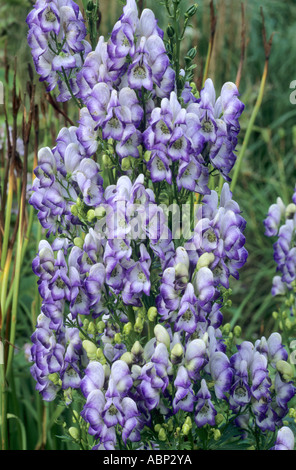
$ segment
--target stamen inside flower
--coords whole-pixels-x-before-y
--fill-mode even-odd
[[[165,170],[165,167],[162,161],[158,158],[156,160],[156,165],[158,170],[161,171]]]
[[[183,147],[183,140],[184,139],[180,138],[174,142],[172,146],[174,149],[179,150]]]
[[[146,78],[147,77],[147,73],[146,69],[142,66],[141,65],[137,65],[134,69],[133,71],[133,75],[136,79],[140,79],[142,80]]]
[[[170,132],[170,131],[166,124],[162,121],[160,122],[160,126],[159,126],[162,133],[165,134],[169,134]]]
[[[182,316],[184,321],[188,322],[192,319],[193,315],[190,309],[186,309],[188,310],[182,315],[184,316]]]
[[[138,280],[142,282],[146,280],[146,278],[145,274],[141,271],[140,273],[139,271],[137,278],[138,276]]]
[[[212,243],[216,242],[217,238],[213,230],[212,231],[211,229],[206,231],[205,236],[210,243]]]
[[[56,286],[60,289],[63,289],[65,286],[65,284],[63,280],[59,277],[58,278],[56,282]]]
[[[113,416],[117,414],[117,407],[116,409],[115,405],[112,404],[109,409],[108,412],[111,416]]]
[[[116,129],[120,126],[119,120],[116,118],[114,117],[110,119],[109,122],[109,126]]]
[[[56,17],[56,16],[52,10],[50,9],[52,8],[48,8],[45,14],[46,21],[51,22],[51,23],[55,22],[57,18]]]
[[[205,403],[204,405],[199,412],[200,415],[205,416],[207,415],[209,410],[209,406],[208,403]]]
[[[202,129],[207,133],[211,133],[213,131],[214,127],[213,123],[210,120],[206,119],[208,120],[204,120],[202,124]]]

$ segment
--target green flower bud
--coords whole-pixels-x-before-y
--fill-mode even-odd
[[[159,433],[157,432],[159,432],[161,428],[161,424],[156,424],[154,427],[155,432]]]
[[[125,324],[123,328],[123,333],[128,336],[131,333],[132,329],[132,324],[133,323],[129,322]]]
[[[90,0],[87,4],[87,12],[91,12],[93,10],[94,6],[93,1]]]
[[[50,381],[53,382],[54,385],[58,385],[59,383],[60,377],[59,379],[59,374],[57,373],[52,373],[47,376]]]
[[[75,427],[70,427],[68,433],[69,431],[69,435],[75,440],[79,440],[80,434],[79,429]]]
[[[83,203],[79,197],[78,197],[76,201],[76,204],[78,208],[82,207]]]
[[[199,4],[195,4],[191,6],[190,6],[185,13],[185,17],[188,16],[186,17],[191,17],[195,15],[197,11],[198,5]]]
[[[188,275],[189,277],[188,267],[183,263],[178,263],[175,267],[175,272],[176,278],[180,279],[182,281],[180,282],[187,283],[188,281]]]
[[[151,151],[146,151],[144,154],[144,159],[147,163],[150,159],[151,157]]]
[[[80,237],[75,237],[74,240],[74,245],[82,249],[84,244],[84,242],[82,238]]]
[[[223,333],[227,335],[229,334],[231,329],[231,325],[228,323],[226,323],[222,328]]]
[[[122,159],[121,163],[121,167],[123,171],[127,171],[131,169],[132,168],[131,163],[131,161],[129,157],[126,157]]]
[[[95,211],[95,217],[96,215],[97,219],[101,219],[105,217],[106,213],[106,211],[104,207],[100,206],[99,206],[95,208],[94,213]]]
[[[88,326],[87,332],[89,333],[87,334],[95,335],[97,330],[96,331],[96,326],[94,322],[90,322]]]
[[[97,356],[97,346],[92,342],[88,340],[84,340],[82,343],[82,345],[83,347],[86,352],[87,356],[90,360],[96,360]]]
[[[168,25],[166,32],[167,32],[167,36],[170,38],[173,38],[175,33],[175,32],[174,28],[170,25]]]
[[[215,257],[216,256],[212,253],[206,253],[208,252],[204,253],[203,253],[198,260],[195,271],[196,270],[197,271],[203,267],[207,267],[214,261]]]
[[[186,436],[190,433],[191,429],[191,428],[188,424],[184,424],[182,427],[182,433]]]
[[[106,325],[105,324],[102,320],[98,322],[97,325],[97,330],[99,334],[102,334],[104,330]]]
[[[220,413],[218,413],[215,417],[215,421],[217,426],[218,426],[224,422],[224,416]]]
[[[161,428],[159,431],[158,435],[158,439],[161,441],[166,441],[167,437],[166,433],[164,428]]]
[[[162,325],[159,324],[155,326],[154,331],[155,336],[158,342],[161,343],[165,344],[168,349],[170,345],[170,337],[167,331]]]
[[[64,391],[64,399],[67,406],[71,404],[72,402],[72,389],[70,387],[65,390]]]
[[[122,340],[121,335],[120,333],[116,333],[114,336],[114,340],[116,344],[121,344]]]
[[[105,153],[102,157],[102,161],[104,168],[109,169],[113,167],[113,164],[111,158],[106,154]]]
[[[138,333],[141,333],[143,329],[143,321],[141,317],[137,317],[137,318],[134,325],[134,331]]]
[[[194,47],[192,48],[188,51],[187,56],[192,60],[194,59],[197,53],[197,49],[198,48]]]
[[[73,216],[77,217],[78,215],[78,209],[76,205],[71,205],[71,209],[70,209]]]
[[[239,338],[241,335],[242,331],[240,326],[238,325],[237,324],[234,328],[233,332],[235,337]]]
[[[125,362],[129,365],[131,365],[133,362],[133,356],[131,352],[126,352],[120,357],[120,361],[121,360]]]
[[[170,419],[169,420],[167,424],[167,428],[169,432],[172,432],[174,428],[174,423],[172,418]]]
[[[292,366],[287,362],[283,360],[279,360],[276,364],[276,368],[285,382],[288,382],[292,380],[294,375],[294,372]]]
[[[153,322],[157,316],[158,312],[156,307],[151,307],[148,309],[147,316],[149,321]]]
[[[74,423],[79,422],[80,418],[80,417],[79,413],[75,410],[73,410],[72,422]]]
[[[296,205],[293,203],[291,203],[286,207],[285,214],[286,219],[293,218],[294,215],[296,211]]]
[[[97,348],[96,351],[96,357],[97,359],[102,365],[106,364],[106,359],[103,352],[101,348]]]
[[[131,349],[131,353],[135,356],[137,357],[142,355],[144,351],[144,350],[139,341],[136,341]]]
[[[88,222],[90,222],[94,221],[95,217],[95,211],[93,209],[89,209],[91,210],[88,210],[87,214],[87,218]]]
[[[220,439],[221,435],[221,433],[219,429],[214,429],[213,432],[214,436],[214,440],[217,441]]]
[[[183,349],[182,345],[180,343],[176,343],[178,344],[175,344],[171,351],[171,360],[173,364],[177,364],[181,362],[183,357],[184,352]]]

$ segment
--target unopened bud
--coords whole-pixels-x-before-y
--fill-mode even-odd
[[[70,209],[73,216],[77,217],[78,215],[78,209],[76,205],[71,205],[71,209]]]
[[[218,426],[224,422],[224,416],[220,413],[218,413],[215,417],[215,422],[217,426]]]
[[[96,327],[95,323],[91,322],[90,322],[88,326],[87,332],[89,333],[87,334],[95,335],[96,333]]]
[[[101,218],[105,217],[106,213],[106,209],[104,207],[100,206],[99,206],[95,208],[94,213],[95,211],[95,217],[96,215],[97,219],[103,219]]]
[[[70,427],[69,430],[69,434],[74,440],[78,440],[80,436],[80,433],[78,428],[74,427]]]
[[[82,343],[82,345],[83,347],[86,352],[87,356],[90,360],[96,360],[97,356],[97,346],[92,342],[88,340],[84,340]]]
[[[102,365],[106,364],[106,359],[103,352],[101,348],[97,348],[96,351],[96,357],[97,359]]]
[[[286,208],[285,213],[285,217],[288,219],[293,218],[294,215],[296,211],[296,205],[292,203],[290,203]]]
[[[283,360],[279,360],[276,364],[276,368],[282,377],[285,382],[288,382],[292,380],[294,375],[292,366],[287,362]]]
[[[131,350],[131,352],[134,356],[138,357],[136,356],[141,356],[143,354],[144,350],[139,341],[136,341],[133,346]]]
[[[154,331],[155,336],[158,342],[161,343],[165,344],[168,349],[170,345],[170,337],[167,331],[162,325],[159,324],[155,326]]]
[[[190,6],[185,13],[185,16],[190,17],[194,16],[196,14],[198,6],[199,5],[195,4],[191,6]]]
[[[88,210],[87,214],[87,218],[88,222],[90,222],[94,221],[95,217],[95,211],[93,209],[89,209],[91,210]]]
[[[122,159],[121,163],[121,167],[123,171],[127,171],[131,169],[132,168],[131,163],[131,161],[129,157],[126,157]]]
[[[241,335],[241,331],[242,333],[241,327],[238,325],[237,324],[234,328],[233,332],[235,337],[239,338]]]
[[[120,357],[120,361],[121,360],[125,362],[129,365],[131,365],[133,362],[133,356],[131,352],[126,352]]]
[[[121,335],[120,333],[116,333],[114,336],[114,340],[116,344],[120,344],[122,342]]]
[[[191,429],[189,425],[185,424],[182,427],[182,433],[186,436],[190,433]]]
[[[161,441],[166,441],[167,437],[166,433],[164,428],[161,428],[159,431],[158,435],[158,439]]]
[[[105,324],[102,320],[98,322],[97,326],[97,330],[99,334],[102,334],[105,328]]]
[[[219,429],[214,429],[213,432],[214,436],[214,440],[217,441],[220,439],[221,435],[221,433]]]
[[[169,24],[166,31],[169,38],[173,38],[175,33],[174,28],[170,25]]]
[[[84,242],[82,238],[80,237],[75,237],[74,240],[74,245],[82,249],[84,244]]]
[[[148,309],[147,316],[149,321],[153,322],[157,316],[157,314],[158,312],[156,307],[151,307]]]
[[[131,333],[132,329],[132,324],[133,323],[129,322],[125,324],[123,328],[123,332],[125,335],[129,335]]]
[[[151,151],[146,151],[144,154],[144,159],[146,162],[150,161],[151,155]]]
[[[53,382],[54,385],[58,385],[59,383],[59,374],[57,373],[52,373],[47,376],[50,381]]]
[[[134,331],[138,333],[141,333],[143,329],[143,321],[141,317],[137,317],[137,318],[134,325]]]
[[[106,169],[109,169],[113,167],[113,165],[112,161],[108,155],[106,154],[105,153],[102,157],[102,161],[103,165]]]

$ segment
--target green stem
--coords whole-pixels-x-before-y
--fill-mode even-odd
[[[251,117],[249,121],[245,136],[243,142],[242,146],[239,153],[235,167],[233,176],[230,188],[233,191],[237,182],[238,177],[241,167],[242,161],[246,151],[254,125],[256,118],[261,106],[263,98],[266,81],[268,69],[268,60],[266,60],[264,70],[261,81],[259,92],[256,103],[253,109]]]

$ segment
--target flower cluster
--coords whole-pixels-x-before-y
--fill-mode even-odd
[[[77,4],[72,0],[38,0],[27,17],[27,23],[29,27],[28,40],[36,70],[40,77],[40,81],[47,81],[47,90],[51,91],[58,85],[59,93],[58,101],[66,101],[78,93],[78,87],[76,81],[76,74],[83,64],[84,56],[88,54],[91,50],[91,46],[85,39],[87,33],[84,20]],[[71,86],[71,94],[67,87],[65,81]]]
[[[265,234],[269,237],[277,236],[277,239],[273,246],[274,250],[274,259],[277,264],[278,275],[274,276],[273,282],[272,293],[274,295],[281,295],[285,294],[292,289],[294,281],[296,280],[296,251],[295,240],[296,218],[296,192],[295,190],[291,202],[286,207],[281,198],[277,199],[276,203],[270,206],[267,217],[264,221],[265,229]]]
[[[79,140],[78,135],[78,128],[74,127],[68,128],[63,128],[58,135],[56,147],[52,150],[47,147],[40,150],[38,156],[38,165],[34,171],[36,177],[33,182],[31,189],[32,194],[30,198],[30,202],[37,211],[39,220],[43,228],[47,229],[49,235],[59,233],[69,234],[70,229],[79,223],[76,210],[75,216],[71,210],[72,206],[77,203],[79,195],[81,211],[86,207],[95,207],[99,205],[102,200],[103,189],[102,185],[103,181],[100,175],[100,166],[92,159],[88,157],[89,155]]]

